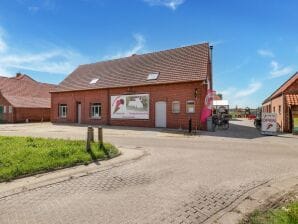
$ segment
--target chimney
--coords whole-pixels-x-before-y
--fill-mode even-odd
[[[16,72],[16,76],[17,78],[23,75],[21,74],[23,73],[18,72],[17,74]]]

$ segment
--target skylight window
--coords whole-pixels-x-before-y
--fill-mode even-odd
[[[96,84],[99,79],[97,78],[95,78],[91,80],[89,84]]]
[[[147,80],[156,80],[158,78],[159,74],[160,73],[157,72],[153,73],[149,73],[147,77]]]

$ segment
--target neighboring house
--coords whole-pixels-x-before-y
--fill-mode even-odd
[[[11,123],[31,121],[50,121],[50,90],[54,89],[55,85],[47,84],[38,82],[26,75],[20,74],[19,73],[14,77],[0,77],[0,123]]]
[[[212,87],[211,64],[209,44],[205,43],[141,55],[133,55],[128,57],[79,66],[76,70],[69,75],[65,80],[61,82],[56,90],[51,93],[52,102],[51,119],[52,122],[67,122],[74,123],[120,125],[130,126],[153,127],[187,128],[189,119],[192,118],[192,127],[201,127],[200,120],[201,111],[203,107],[208,86]]]
[[[292,132],[293,128],[293,116],[297,114],[298,116],[298,72],[295,74],[283,84],[269,97],[262,103],[262,112],[277,113],[277,122],[283,132]]]

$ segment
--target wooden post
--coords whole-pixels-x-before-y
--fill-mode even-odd
[[[89,125],[90,129],[90,141],[93,142],[94,142],[94,128],[90,126]]]
[[[99,145],[102,145],[103,143],[103,131],[101,126],[99,126],[98,129],[98,141]]]
[[[90,126],[88,126],[87,131],[87,135],[86,146],[86,150],[89,151],[91,150],[91,145],[90,143],[92,139],[92,135],[93,135],[93,139],[94,141],[94,137],[93,128]]]

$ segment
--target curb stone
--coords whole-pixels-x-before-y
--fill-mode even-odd
[[[108,170],[117,167],[132,163],[137,161],[148,155],[146,151],[142,149],[130,148],[126,148],[118,147],[120,152],[121,152],[120,156],[114,157],[113,159],[100,161],[100,165],[94,163],[87,165],[81,165],[63,169],[47,173],[39,174],[28,177],[23,178],[14,180],[9,182],[0,183],[0,200],[7,197],[21,193],[25,191],[28,191],[62,182],[81,177]]]
[[[228,207],[226,211],[222,211],[209,218],[204,224],[212,224],[210,223],[219,224],[236,224],[240,222],[245,216],[249,214],[262,205],[266,202],[266,200],[273,196],[279,195],[281,196],[291,191],[298,186],[298,176],[293,177],[276,181],[271,181],[254,190],[254,191],[247,195],[241,198]]]

